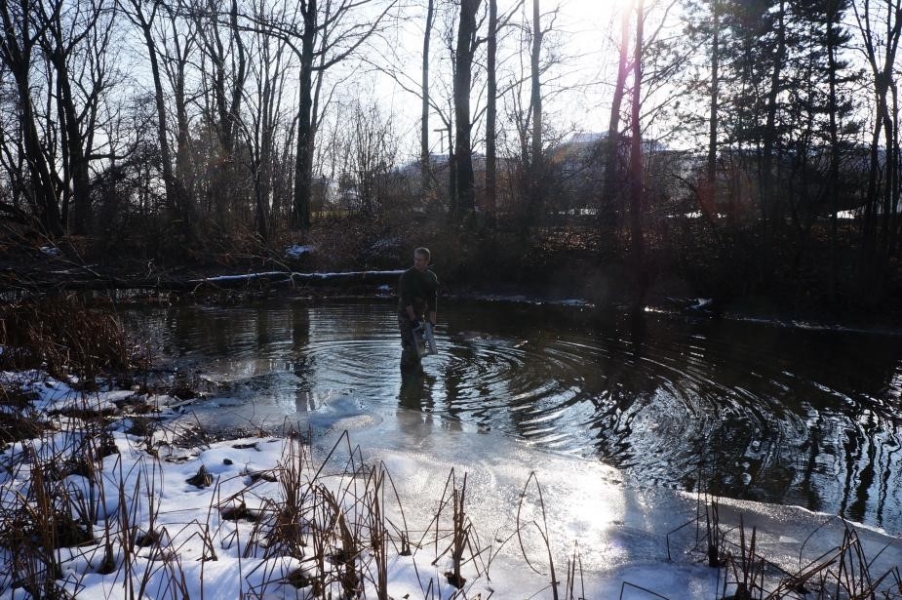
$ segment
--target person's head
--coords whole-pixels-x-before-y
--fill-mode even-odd
[[[430,260],[430,251],[424,247],[419,247],[414,250],[414,268],[420,271],[424,271],[428,267]]]

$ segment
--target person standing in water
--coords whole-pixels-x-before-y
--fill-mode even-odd
[[[398,318],[402,347],[401,368],[405,371],[421,366],[414,336],[414,328],[423,326],[422,321],[427,320],[432,324],[436,323],[438,280],[434,272],[428,268],[431,256],[430,252],[425,246],[414,249],[413,266],[404,271],[399,282],[399,293]]]

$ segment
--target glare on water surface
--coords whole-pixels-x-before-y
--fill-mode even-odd
[[[902,524],[902,467],[894,457],[902,442],[897,419],[902,361],[902,337],[887,332],[877,333],[647,313],[641,328],[623,314],[596,314],[573,307],[553,308],[495,304],[442,306],[437,333],[439,355],[426,357],[421,374],[402,380],[399,365],[401,349],[391,300],[316,305],[300,302],[237,308],[176,308],[141,317],[158,327],[160,352],[198,385],[207,387],[207,399],[193,407],[194,415],[224,428],[283,424],[287,416],[319,429],[393,429],[398,446],[421,444],[436,432],[466,432],[520,443],[551,454],[589,458],[616,468],[639,484],[685,490],[705,489],[732,497],[803,506],[892,529]],[[617,520],[617,502],[593,503],[590,481],[584,498],[571,503],[575,521]]]

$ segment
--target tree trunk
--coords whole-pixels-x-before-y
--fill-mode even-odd
[[[781,85],[782,70],[786,52],[785,0],[781,0],[778,13],[778,22],[777,41],[772,68],[767,100],[767,114],[763,140],[760,194],[763,196],[761,202],[766,229],[772,233],[774,228],[781,217],[776,197],[774,166],[773,155],[776,142],[776,116]]]
[[[34,202],[42,226],[46,234],[55,238],[61,236],[66,232],[54,183],[54,177],[45,155],[36,124],[28,75],[22,78],[16,73],[17,85],[19,89],[21,117],[26,154]]]
[[[186,78],[186,73],[196,40],[196,33],[188,32],[183,39],[176,32],[182,31],[179,14],[173,7],[165,6],[172,34],[171,39],[172,52],[167,51],[167,60],[163,65],[172,90],[172,99],[176,130],[175,134],[174,165],[173,177],[175,181],[178,197],[172,204],[177,206],[179,218],[184,224],[186,238],[192,235],[192,224],[195,219],[194,212],[196,207],[194,194],[189,192],[193,172],[190,139],[190,132]]]
[[[898,155],[897,127],[898,129],[895,86],[894,82],[890,80],[884,101],[885,103],[883,124],[884,128],[885,170],[885,185],[883,197],[882,216],[878,247],[879,263],[883,268],[889,257],[891,222],[894,217],[897,194],[899,160]],[[891,96],[893,108],[891,111],[889,96]]]
[[[8,68],[15,80],[17,90],[25,158],[27,164],[30,181],[26,194],[33,206],[44,232],[51,237],[58,237],[64,234],[64,225],[60,211],[52,170],[45,154],[35,119],[30,73],[32,68],[32,52],[35,41],[28,26],[28,16],[33,9],[27,0],[21,0],[19,8],[22,16],[22,21],[18,23],[7,2],[0,3],[0,16],[5,34],[0,39],[0,59]]]
[[[57,99],[62,137],[61,138],[64,163],[69,169],[64,179],[67,183],[71,180],[71,193],[67,184],[64,188],[63,211],[63,222],[68,222],[70,232],[79,235],[87,234],[90,211],[91,195],[90,174],[84,146],[84,137],[81,132],[78,114],[69,77],[69,69],[62,47],[62,39],[55,39],[56,47],[51,50],[50,58],[57,75]],[[72,206],[71,219],[66,218],[69,206]]]
[[[708,150],[706,170],[706,183],[712,202],[715,198],[715,190],[716,168],[718,141],[719,107],[719,82],[720,44],[720,0],[712,0],[712,21],[713,31],[711,51],[711,82],[709,120],[709,131]]]
[[[543,120],[540,72],[540,62],[543,34],[540,18],[540,0],[533,0],[532,45],[530,59],[531,89],[530,100],[532,128],[530,172],[531,183],[529,192],[530,208],[527,214],[528,218],[527,227],[532,223],[536,223],[541,217],[545,188],[545,167],[543,157]]]
[[[423,41],[422,69],[421,80],[421,120],[420,143],[420,166],[421,188],[424,195],[431,187],[431,172],[429,138],[430,86],[429,71],[430,47],[434,15],[434,0],[428,0],[426,24]]]
[[[888,222],[886,256],[888,264],[896,257],[900,246],[900,232],[902,232],[902,219],[900,219],[900,193],[901,195],[899,169],[902,168],[902,152],[900,152],[899,125],[900,117],[898,91],[896,83],[894,80],[891,85],[893,104],[893,152],[894,160],[892,166],[892,192],[888,209]]]
[[[482,0],[461,0],[455,56],[455,70],[453,84],[453,90],[455,114],[455,154],[453,167],[455,175],[456,201],[452,203],[452,218],[458,221],[462,221],[475,210],[475,180],[472,160],[470,96],[472,77],[472,66],[476,43],[476,14]]]
[[[280,46],[273,52],[266,41],[261,41],[261,51],[260,58],[262,62],[258,84],[260,108],[256,123],[256,158],[253,172],[255,188],[255,222],[257,234],[265,248],[269,248],[271,239],[272,211],[275,207],[273,185],[277,115],[283,88],[282,62],[284,47]]]
[[[300,97],[297,121],[298,133],[295,178],[294,205],[292,215],[292,226],[305,234],[309,232],[311,221],[312,178],[313,160],[312,152],[313,124],[313,80],[312,76],[315,57],[315,43],[317,24],[317,0],[309,0],[307,4],[301,8],[304,20],[304,29],[302,35],[302,49],[300,58],[301,64],[299,86]]]
[[[172,157],[168,137],[167,116],[157,49],[152,33],[154,17],[153,13],[148,21],[142,11],[142,3],[138,0],[132,0],[132,5],[135,10],[134,18],[142,31],[150,62],[155,104],[157,115],[157,135],[160,148],[162,173],[166,194],[167,208],[173,213],[177,213],[181,208],[182,200],[178,182],[173,172],[172,163]]]
[[[837,58],[838,47],[835,28],[838,24],[838,17],[835,0],[828,0],[826,13],[828,66],[828,102],[827,111],[829,116],[830,162],[828,177],[828,193],[830,209],[829,268],[829,286],[828,293],[831,303],[835,301],[837,293],[837,277],[838,265],[837,258],[839,195],[838,184],[840,160],[838,125],[836,115],[838,108],[838,90],[837,73],[839,68]]]
[[[644,302],[647,285],[647,276],[644,261],[643,202],[643,182],[644,174],[641,135],[640,113],[641,109],[641,86],[643,74],[642,61],[644,38],[644,0],[638,0],[636,7],[636,27],[633,72],[634,82],[632,96],[630,130],[631,137],[630,166],[630,206],[631,238],[631,258],[636,280],[636,285],[634,302],[636,307],[641,306]]]
[[[489,15],[487,45],[487,94],[486,117],[486,140],[485,191],[486,211],[493,221],[497,210],[497,177],[496,154],[497,100],[497,83],[496,76],[498,20],[497,0],[488,0]]]
[[[604,165],[600,212],[600,223],[603,230],[607,231],[609,237],[614,237],[618,222],[617,198],[619,163],[618,159],[620,148],[620,125],[622,105],[625,95],[626,83],[628,75],[629,30],[630,12],[624,8],[621,25],[621,39],[619,53],[617,80],[614,88],[607,137],[604,146]]]
[[[870,4],[866,2],[862,8],[853,1],[852,6],[855,12],[864,44],[864,48],[874,82],[874,96],[875,120],[870,149],[870,163],[864,223],[862,230],[863,253],[861,273],[863,277],[865,296],[873,301],[879,300],[884,277],[884,270],[887,263],[886,246],[888,231],[885,220],[881,233],[877,229],[877,213],[882,191],[882,209],[886,220],[895,209],[893,199],[897,197],[897,191],[892,188],[898,184],[895,171],[898,166],[895,114],[890,113],[888,95],[893,84],[895,61],[902,28],[902,8],[887,5],[886,20],[883,30],[876,36],[872,29]],[[883,134],[886,154],[884,165],[880,159],[881,133]],[[885,189],[880,189],[880,168],[885,168]],[[878,57],[878,47],[884,50],[882,62]]]
[[[245,81],[247,73],[247,53],[238,20],[238,0],[232,0],[230,8],[230,19],[231,35],[234,40],[237,54],[237,63],[234,76],[228,113],[230,139],[234,139],[234,132],[241,120],[241,110]],[[228,150],[234,153],[234,144]]]

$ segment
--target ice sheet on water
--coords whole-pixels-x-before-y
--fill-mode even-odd
[[[492,579],[497,583],[506,562],[522,576],[520,540],[499,543],[516,530],[517,521],[546,523],[559,570],[563,569],[577,544],[584,576],[599,591],[590,597],[617,597],[624,581],[667,595],[674,590],[697,590],[691,597],[713,598],[717,572],[703,565],[703,546],[698,545],[695,524],[679,528],[695,519],[700,509],[698,495],[675,490],[634,486],[622,472],[596,462],[540,451],[521,443],[489,435],[445,417],[434,417],[426,413],[400,410],[391,418],[379,419],[379,426],[359,429],[352,434],[354,442],[365,448],[370,459],[384,461],[403,497],[421,499],[404,507],[410,522],[426,521],[435,510],[452,469],[459,482],[466,472],[468,496],[467,512],[484,539],[493,540],[499,573],[493,572]],[[773,505],[722,498],[719,510],[721,526],[736,538],[741,521],[749,536],[754,527],[758,552],[785,571],[796,573],[814,560],[834,550],[842,543],[847,524],[834,516],[811,512],[798,507]],[[882,574],[902,563],[902,541],[872,529],[855,527],[866,556],[873,561],[871,573]],[[535,534],[525,536],[521,544],[531,559],[547,565],[544,542]]]
[[[302,387],[296,390],[293,399],[279,398],[238,399],[230,396],[212,397],[193,403],[181,418],[177,419],[175,424],[200,425],[209,431],[260,430],[278,431],[288,428],[301,431],[311,429],[317,433],[331,430],[342,431],[347,430],[352,431],[377,425],[380,419],[378,415],[365,411],[358,397],[344,390],[328,390],[316,392]]]

